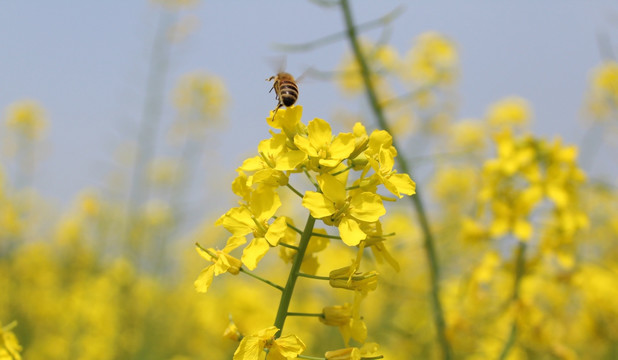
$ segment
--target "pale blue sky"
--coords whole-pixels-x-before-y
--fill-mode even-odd
[[[49,151],[39,170],[35,186],[45,195],[65,202],[81,188],[102,185],[116,147],[130,138],[141,110],[148,56],[158,9],[145,1],[30,1],[5,0],[0,3],[0,106],[3,110],[13,101],[29,98],[39,101],[47,110],[51,124],[48,137]],[[618,44],[618,6],[609,1],[514,1],[418,2],[357,0],[352,2],[356,22],[362,22],[374,19],[405,3],[405,11],[394,24],[390,43],[402,52],[408,49],[414,38],[423,31],[434,30],[447,35],[458,44],[461,56],[460,117],[481,117],[490,103],[508,95],[519,95],[531,101],[535,115],[535,131],[544,134],[561,134],[568,142],[578,142],[581,136],[580,111],[589,71],[602,60],[596,37],[599,32],[608,34],[614,45]],[[173,48],[170,73],[167,82],[170,90],[183,73],[201,69],[217,74],[225,80],[233,99],[228,112],[229,123],[222,135],[212,140],[212,150],[221,154],[213,163],[229,178],[244,156],[251,153],[267,134],[263,119],[275,104],[274,95],[268,93],[269,85],[264,81],[274,70],[267,58],[280,54],[271,48],[272,43],[304,42],[343,30],[343,20],[338,8],[324,9],[306,1],[280,1],[205,1],[189,13],[199,19],[199,28],[187,41]],[[343,104],[333,84],[310,80],[301,90],[301,100],[307,118],[320,117],[328,118],[336,104]],[[330,71],[338,63],[348,44],[343,41],[315,51],[287,55],[287,70],[298,75],[310,66]],[[168,124],[174,114],[169,101],[165,106],[165,120]],[[357,100],[348,104],[353,109],[359,109]],[[374,31],[365,35],[375,38],[379,33]]]

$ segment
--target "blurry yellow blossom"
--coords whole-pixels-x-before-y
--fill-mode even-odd
[[[454,43],[443,35],[436,32],[428,32],[422,34],[416,38],[415,43],[408,53],[405,61],[406,65],[404,71],[404,75],[420,85],[450,85],[455,81],[458,76],[458,54]]]
[[[611,119],[616,120],[618,115],[618,63],[614,60],[609,60],[595,68],[590,76],[590,83],[587,98],[587,108],[589,113],[597,120],[606,120]]]
[[[99,214],[101,210],[101,200],[97,194],[93,191],[85,191],[80,194],[79,199],[79,208],[85,215],[93,217]]]
[[[3,327],[0,322],[0,360],[21,360],[20,351],[21,353],[22,348],[19,344],[16,337],[11,330],[18,324],[15,322],[13,322]]]
[[[366,39],[360,39],[360,44],[361,50],[365,55],[370,70],[373,86],[378,87],[384,92],[386,84],[382,79],[383,75],[390,72],[394,72],[401,67],[401,61],[398,53],[392,46],[381,44],[374,44]],[[342,60],[338,68],[339,75],[337,79],[339,85],[344,92],[352,94],[357,94],[364,90],[365,86],[363,80],[359,63],[352,54],[347,54]]]
[[[486,132],[482,123],[476,120],[466,119],[453,124],[450,128],[450,134],[453,141],[448,145],[455,150],[471,152],[484,150],[487,147]]]
[[[180,79],[173,95],[174,104],[179,114],[175,124],[177,132],[188,135],[200,134],[209,126],[220,121],[223,115],[225,107],[227,106],[229,97],[223,80],[217,76],[201,72],[193,72],[185,75]]]
[[[44,109],[37,102],[30,100],[24,100],[10,105],[7,111],[6,118],[6,125],[18,134],[28,139],[33,140],[40,139],[47,125],[47,121]]]
[[[150,200],[145,206],[144,211],[144,218],[148,225],[153,226],[159,226],[167,224],[173,220],[172,210],[170,208],[169,204],[160,200]]]
[[[230,321],[228,325],[224,331],[223,336],[225,338],[227,338],[234,341],[240,341],[242,337],[242,335],[239,330],[235,323],[230,319]]]
[[[60,244],[73,245],[77,243],[82,239],[84,230],[83,225],[80,219],[74,216],[69,216],[64,219],[60,222],[56,231],[56,236]]]
[[[158,186],[167,186],[176,185],[181,178],[182,174],[181,164],[178,160],[171,158],[158,158],[151,162],[148,167],[148,178],[151,183]]]
[[[270,360],[283,360],[295,358],[305,350],[306,346],[299,338],[294,335],[289,335],[277,338],[274,337],[278,330],[276,327],[272,326],[243,338],[239,346],[234,354],[233,360],[259,360],[263,359]],[[268,349],[268,355],[264,358],[264,349]]]
[[[486,114],[486,120],[492,127],[497,129],[514,128],[525,128],[531,120],[532,116],[532,111],[528,102],[522,98],[513,96],[498,101],[489,107]]]

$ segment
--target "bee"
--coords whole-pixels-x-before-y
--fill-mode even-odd
[[[274,88],[278,103],[274,111],[272,120],[273,120],[279,108],[283,106],[289,107],[293,105],[297,101],[299,94],[299,90],[296,81],[292,75],[288,73],[284,72],[279,72],[278,74],[267,79],[267,81],[274,81],[273,85],[270,91],[271,93]]]

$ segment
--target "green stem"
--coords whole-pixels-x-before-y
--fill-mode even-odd
[[[314,275],[304,273],[300,273],[299,271],[298,276],[308,278],[319,280],[330,280],[330,277]]]
[[[305,253],[308,246],[316,219],[310,215],[309,215],[299,243],[298,250],[292,265],[285,288],[283,290],[278,309],[274,325],[279,329],[275,336],[280,337],[288,312],[289,306],[296,282]]]
[[[336,235],[325,234],[319,233],[312,233],[311,236],[314,237],[319,237],[332,239],[341,240],[341,237]],[[304,233],[299,229],[292,225],[288,223],[287,222],[287,226],[292,229],[296,232],[300,234]]]
[[[288,244],[281,242],[280,241],[278,245],[284,247],[289,248],[294,250],[298,250],[298,247],[293,245]]]
[[[418,186],[417,187],[417,194],[410,197],[417,214],[418,219],[424,236],[424,245],[425,253],[429,267],[431,290],[431,299],[434,310],[434,320],[439,344],[442,350],[443,359],[451,359],[451,348],[446,333],[446,328],[443,309],[440,301],[439,276],[439,265],[432,232],[431,231]],[[374,87],[371,80],[369,67],[360,47],[356,33],[348,0],[342,0],[340,2],[344,16],[348,37],[359,65],[367,96],[374,114],[381,129],[391,132],[387,123],[384,112],[380,104]],[[396,158],[398,166],[402,173],[410,174],[407,162],[401,152]],[[393,136],[392,146],[398,149],[395,138]]]
[[[287,187],[297,195],[302,198],[305,196],[301,193],[291,185],[289,183],[285,185],[287,186]]]
[[[285,291],[283,287],[272,282],[271,281],[258,276],[249,271],[248,271],[241,267],[239,270],[239,271],[248,275],[275,288],[281,291]]]
[[[525,257],[526,243],[520,241],[517,250],[515,262],[515,269],[513,291],[511,299],[511,304],[516,303],[519,299],[519,294],[521,281],[525,272]],[[504,345],[499,357],[500,360],[506,359],[511,349],[515,342],[517,335],[517,315],[515,315],[508,338]]]
[[[310,313],[292,312],[288,312],[287,315],[290,316],[310,317],[323,317],[323,314],[321,313]]]

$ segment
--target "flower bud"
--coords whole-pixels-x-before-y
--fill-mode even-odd
[[[352,308],[347,303],[342,306],[339,305],[335,306],[328,306],[323,308],[322,318],[320,316],[320,321],[326,325],[333,326],[344,326],[349,325],[350,320],[352,317]]]
[[[351,267],[345,267],[343,268],[337,269],[330,272],[329,277],[330,278],[329,282],[332,287],[352,290],[369,291],[374,291],[377,287],[378,273],[372,270],[372,271],[364,273],[357,272],[351,274],[350,271]]]
[[[325,352],[325,358],[328,360],[361,360],[361,351],[357,348],[343,348],[345,349],[340,349],[332,351]]]

